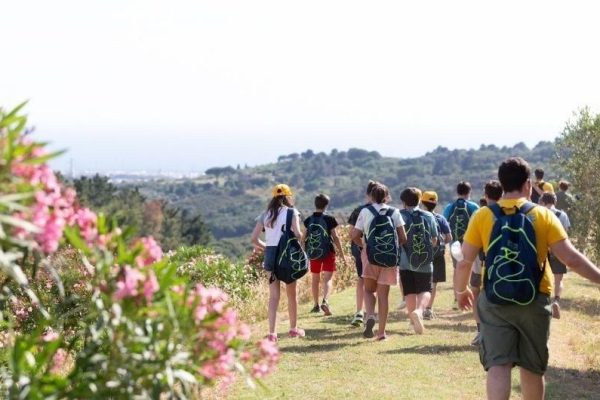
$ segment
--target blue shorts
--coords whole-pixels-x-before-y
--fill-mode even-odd
[[[265,271],[272,272],[274,271],[277,260],[277,254],[278,246],[268,246],[265,248],[264,255],[264,261],[263,266],[265,270]]]

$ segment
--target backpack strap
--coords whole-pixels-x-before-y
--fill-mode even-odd
[[[528,214],[531,210],[537,206],[535,203],[529,202],[525,202],[519,209],[519,211],[524,214]]]
[[[493,213],[496,218],[497,219],[498,219],[502,218],[505,214],[501,207],[500,208],[499,204],[495,203],[495,204],[488,206]]]
[[[286,221],[286,225],[285,227],[286,231],[288,234],[292,232],[291,227],[294,214],[294,209],[290,208],[288,208],[287,212]]]
[[[374,217],[377,217],[379,214],[376,209],[375,209],[373,205],[369,204],[369,205],[365,207],[372,213]]]
[[[563,214],[562,211],[558,210],[556,210],[555,214],[557,218],[560,218],[562,215]]]
[[[393,217],[392,216],[394,213],[396,209],[392,207],[389,207],[389,208],[386,213],[385,216],[389,217]]]

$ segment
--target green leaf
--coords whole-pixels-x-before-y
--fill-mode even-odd
[[[3,223],[17,227],[33,233],[37,233],[41,232],[41,229],[35,225],[31,223],[11,216],[5,215],[0,215],[0,223]]]
[[[65,236],[70,244],[77,249],[87,254],[91,252],[89,248],[85,242],[80,235],[79,228],[75,227],[67,227],[64,231]]]
[[[59,151],[53,152],[36,158],[25,160],[24,163],[30,165],[34,165],[41,164],[45,163],[50,160],[58,157],[66,152],[66,150],[61,150]]]

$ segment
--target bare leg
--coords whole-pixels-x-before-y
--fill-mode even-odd
[[[332,289],[332,285],[333,281],[332,282],[333,272],[331,271],[327,271],[323,272],[323,281],[324,279],[323,288],[323,297],[326,301],[328,299],[329,293],[330,293]],[[317,304],[319,303],[314,303]]]
[[[416,297],[416,303],[415,308],[421,312],[422,313],[428,305],[430,302],[431,297],[431,293],[427,291],[428,292],[423,292],[418,294]]]
[[[367,318],[374,318],[375,310],[375,306],[376,300],[375,293],[377,289],[377,283],[374,279],[364,278],[364,294],[366,310],[366,314]]]
[[[269,330],[269,334],[276,335],[276,317],[277,311],[280,295],[280,281],[276,279],[269,285],[269,297],[268,310]]]
[[[356,312],[358,313],[363,311],[365,302],[365,295],[364,282],[363,278],[358,278],[356,288]]]
[[[410,294],[405,296],[406,306],[407,304],[407,310],[408,314],[412,313],[417,307],[417,295],[413,294]]]
[[[385,329],[387,321],[388,314],[389,308],[389,297],[390,285],[382,285],[378,284],[377,287],[378,311],[379,321],[379,327],[378,336],[381,337],[385,335]]]
[[[480,288],[476,287],[471,287],[473,294],[474,297],[473,304],[477,304],[478,297],[480,294]],[[473,312],[474,318],[477,324],[480,324],[480,320],[476,306],[473,306]]]
[[[506,364],[501,366],[494,366],[489,369],[487,373],[487,396],[488,400],[509,400],[511,389],[511,376],[512,364]]]
[[[320,273],[311,273],[311,279],[312,277],[311,284],[313,302],[314,306],[319,304],[319,291],[320,277]]]
[[[432,308],[434,303],[437,292],[437,282],[433,282],[435,283],[432,283],[432,290],[430,299],[428,304],[426,308]]]
[[[524,400],[543,400],[545,393],[544,376],[536,374],[523,368],[520,368],[521,388]]]
[[[293,330],[297,328],[297,308],[296,285],[296,280],[293,283],[286,285],[286,290],[288,301],[288,312],[289,318],[290,330]]]
[[[555,297],[561,298],[563,287],[563,279],[564,275],[562,274],[556,274],[554,275],[555,285]]]

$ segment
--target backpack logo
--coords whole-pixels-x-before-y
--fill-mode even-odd
[[[448,221],[451,228],[452,234],[454,239],[462,243],[469,221],[471,216],[469,212],[467,202],[463,199],[459,199],[453,204],[453,209]]]
[[[503,305],[528,305],[534,301],[539,291],[539,285],[543,275],[543,271],[538,264],[535,234],[532,219],[526,215],[536,206],[532,203],[526,203],[512,215],[506,215],[500,206],[496,204],[489,207],[493,212],[496,218],[493,228],[486,257],[486,269],[484,279],[484,287],[488,300],[493,303]]]
[[[411,213],[408,212],[402,213],[407,216],[406,220],[411,221],[407,231],[407,242],[402,246],[406,252],[409,263],[409,269],[414,271],[430,264],[433,259],[434,250],[431,241],[431,234],[428,228],[426,227],[422,212],[419,210],[415,210]]]
[[[306,240],[306,250],[308,257],[312,260],[322,259],[328,255],[331,251],[331,238],[329,234],[325,218],[322,215],[317,217],[313,216],[310,217],[307,230],[308,234]]]
[[[369,226],[366,233],[366,250],[369,262],[371,264],[383,267],[394,267],[398,265],[399,261],[399,252],[397,232],[391,217],[396,210],[390,207],[384,215],[380,214],[371,204],[367,208],[373,213],[374,217]]]
[[[277,261],[274,270],[275,277],[279,280],[289,284],[304,276],[308,270],[308,261],[306,253],[303,250],[299,241],[291,230],[291,226],[294,213],[294,209],[288,209],[286,219],[285,227],[282,227],[283,232],[278,245]]]

